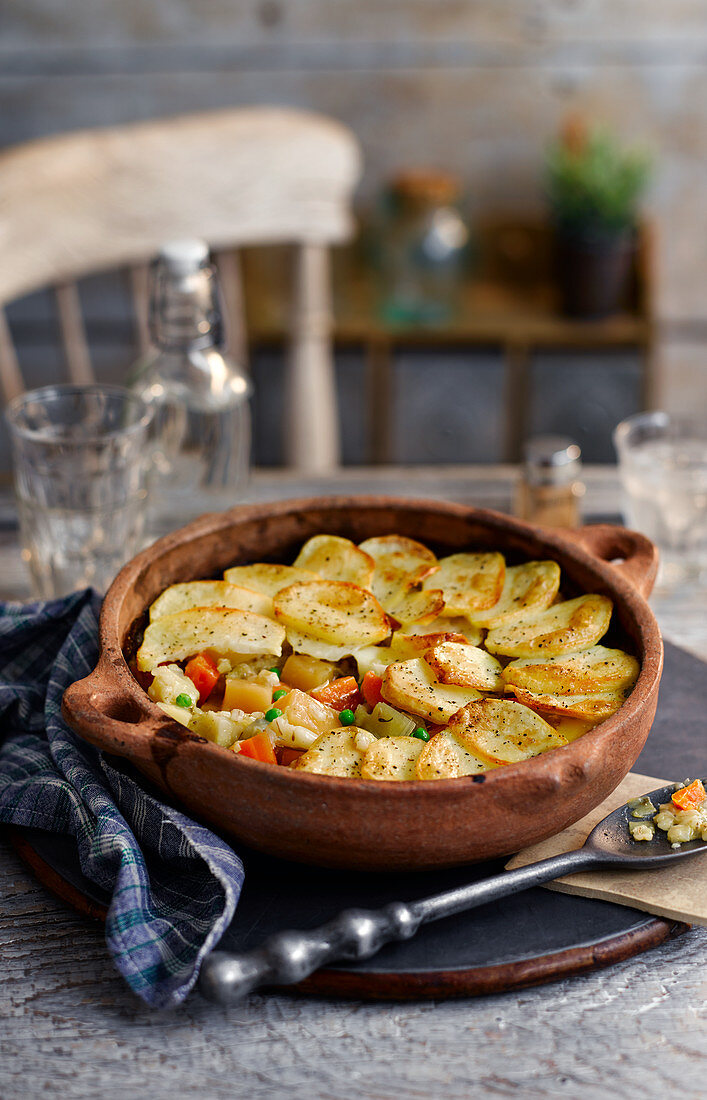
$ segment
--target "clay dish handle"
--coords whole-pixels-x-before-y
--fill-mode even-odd
[[[115,670],[108,661],[101,660],[94,670],[86,677],[70,685],[63,694],[62,713],[67,723],[93,745],[104,751],[136,761],[151,761],[150,738],[159,730],[175,728],[176,724],[165,714],[156,714],[153,705],[138,686],[126,683],[127,670]]]
[[[567,538],[594,556],[608,563],[637,589],[642,596],[648,598],[653,588],[658,570],[659,556],[657,547],[645,536],[638,532],[621,527],[607,524],[587,525],[576,530],[561,532]]]

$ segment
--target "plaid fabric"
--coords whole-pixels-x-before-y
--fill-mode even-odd
[[[96,750],[74,735],[61,718],[60,706],[64,688],[92,670],[97,658],[99,596],[88,590],[57,601],[27,605],[0,604],[0,816],[0,821],[74,835],[85,876],[112,894],[106,925],[106,944],[117,967],[132,989],[154,1008],[180,1004],[194,984],[202,961],[228,927],[238,901],[243,880],[243,863],[221,839],[145,791],[128,767],[116,768]]]

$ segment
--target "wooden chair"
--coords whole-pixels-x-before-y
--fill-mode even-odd
[[[32,142],[0,152],[0,382],[7,400],[23,390],[23,382],[3,308],[10,301],[47,286],[54,289],[69,380],[84,382],[92,380],[91,359],[82,317],[76,280],[89,274],[127,266],[131,273],[138,350],[147,347],[147,265],[165,239],[198,236],[210,242],[220,271],[232,350],[245,358],[246,338],[238,248],[256,244],[290,243],[296,245],[285,406],[288,411],[284,449],[289,465],[307,472],[327,471],[340,459],[332,345],[328,246],[346,239],[353,229],[349,202],[359,175],[360,157],[356,140],[345,127],[322,116],[288,109],[254,108],[217,111],[99,130],[82,131]]]

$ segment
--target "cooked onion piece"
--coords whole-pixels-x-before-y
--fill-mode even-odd
[[[275,617],[287,626],[330,645],[339,646],[363,646],[381,641],[390,634],[390,626],[385,612],[375,597],[368,591],[350,583],[329,581],[297,582],[278,593],[274,600]]]
[[[294,562],[294,566],[310,571],[323,579],[348,582],[369,589],[375,567],[375,563],[372,557],[363,551],[348,539],[331,535],[316,535],[309,539],[303,546]]]
[[[499,552],[485,553],[456,553],[440,560],[439,569],[432,579],[423,581],[423,588],[433,587],[442,589],[445,603],[444,616],[467,616],[494,606],[499,600],[503,587],[505,572],[505,560]]]
[[[354,726],[337,729],[319,737],[305,753],[291,766],[295,769],[312,773],[347,778],[358,778],[361,774],[361,768],[366,751],[377,740],[373,734]]]
[[[520,658],[542,656],[555,656],[588,648],[597,642],[606,632],[609,626],[612,610],[612,601],[603,595],[589,594],[554,605],[546,610],[525,616],[518,622],[498,627],[490,631],[485,641],[486,649],[493,653]]]
[[[371,538],[359,544],[359,548],[374,559],[375,565],[373,579],[369,587],[381,604],[387,609],[389,604],[400,600],[407,591],[435,572],[438,564],[437,559],[433,552],[419,542],[403,536],[391,535]]]
[[[515,763],[567,744],[566,739],[534,711],[516,701],[485,698],[477,702],[470,703],[453,716],[449,724],[449,731],[471,752],[484,759],[500,765]]]
[[[477,625],[491,628],[511,623],[526,617],[528,613],[545,609],[551,606],[559,590],[560,578],[560,567],[555,561],[534,561],[515,566],[507,567],[502,591],[498,602],[486,610],[469,612],[469,616]]]
[[[415,737],[401,736],[381,738],[367,749],[361,767],[361,778],[382,781],[410,781],[417,779],[416,764],[419,756],[426,743]]]
[[[472,687],[482,691],[496,692],[503,691],[502,669],[498,660],[484,650],[465,643],[444,642],[425,652],[425,659],[441,683]]]
[[[166,615],[197,607],[218,607],[240,609],[271,617],[273,613],[272,599],[268,596],[221,580],[201,580],[174,584],[165,589],[150,607],[150,621],[154,621]]]
[[[140,671],[152,672],[158,665],[168,661],[184,660],[204,650],[211,650],[223,657],[247,654],[265,654],[280,655],[285,638],[285,631],[279,624],[263,616],[247,611],[219,608],[194,608],[161,617],[146,628],[143,641],[137,653],[137,666]]]
[[[588,694],[557,695],[533,693],[520,688],[513,688],[515,697],[525,705],[540,713],[551,715],[562,715],[597,722],[608,718],[618,710],[625,700],[624,692],[603,692]]]
[[[612,692],[620,691],[633,685],[638,676],[640,668],[638,661],[632,656],[619,649],[610,649],[600,645],[595,645],[583,651],[559,656],[520,659],[509,664],[502,673],[506,684],[522,688],[538,694],[584,694],[607,691]]]
[[[480,698],[480,693],[473,688],[445,685],[439,682],[426,662],[419,658],[389,665],[384,672],[381,694],[386,701],[406,712],[419,716],[439,725],[444,725],[458,709],[472,700]]]
[[[471,752],[457,737],[447,729],[436,734],[424,747],[417,760],[416,767],[416,777],[421,780],[432,780],[452,778],[477,774],[495,766]]]
[[[273,597],[282,589],[297,582],[313,581],[318,579],[317,574],[308,570],[287,565],[266,563],[255,563],[250,565],[231,567],[225,571],[224,578],[227,582],[268,596]]]
[[[386,607],[387,612],[402,626],[417,624],[424,625],[430,623],[438,617],[444,608],[444,599],[442,591],[438,589],[431,589],[427,590],[409,590],[397,600],[393,599],[389,601]]]

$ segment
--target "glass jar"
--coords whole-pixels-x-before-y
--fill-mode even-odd
[[[452,175],[431,171],[406,171],[393,179],[385,195],[378,250],[380,277],[380,312],[382,319],[390,323],[439,324],[450,321],[460,309],[462,289],[468,261],[469,231],[458,207],[461,191],[460,181]]]

